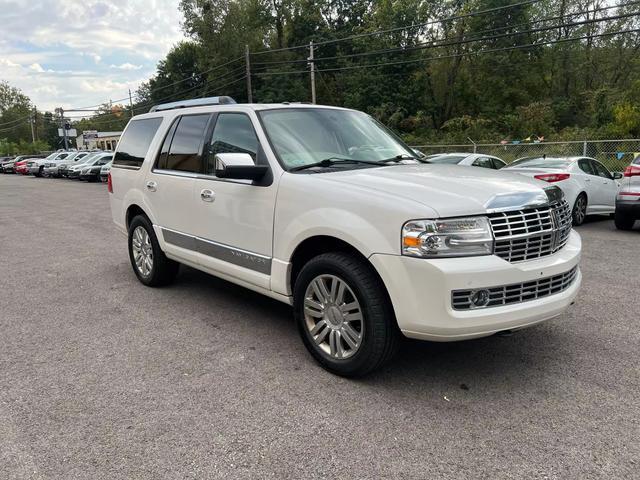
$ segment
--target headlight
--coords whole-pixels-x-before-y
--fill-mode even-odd
[[[494,240],[488,218],[480,216],[475,217],[429,220],[415,220],[407,222],[402,228],[402,254],[411,256],[429,258],[488,255],[493,253]]]

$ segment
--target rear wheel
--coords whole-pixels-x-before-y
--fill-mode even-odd
[[[390,302],[383,284],[369,264],[353,255],[337,252],[319,255],[311,260],[304,266],[295,282],[294,293],[294,308],[297,325],[304,344],[311,354],[329,372],[348,377],[362,376],[381,367],[392,358],[397,348],[400,336]]]
[[[625,215],[620,212],[616,212],[614,218],[614,223],[617,229],[627,231],[632,230],[635,223],[635,218],[631,217]]]
[[[179,268],[178,263],[166,257],[160,247],[151,223],[146,216],[138,215],[131,222],[129,229],[128,241],[130,261],[134,271],[139,280],[145,285],[153,287],[165,285],[172,283],[177,275]]]
[[[574,226],[578,226],[582,225],[586,217],[587,207],[587,198],[585,194],[581,193],[577,198],[573,208],[572,215],[572,222]]]

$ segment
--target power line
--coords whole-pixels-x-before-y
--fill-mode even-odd
[[[479,11],[456,15],[437,20],[433,20],[421,23],[370,32],[352,35],[338,39],[334,39],[321,41],[314,41],[314,46],[320,46],[352,40],[357,38],[361,38],[399,31],[413,29],[460,19],[484,15],[531,4],[539,3],[542,0],[528,0],[504,6],[487,9]],[[275,49],[269,49],[251,53],[251,55],[259,55],[305,48],[308,48],[308,44],[300,45]]]
[[[450,46],[456,46],[473,42],[490,41],[508,37],[524,35],[534,33],[540,33],[557,29],[578,26],[615,20],[632,17],[640,15],[640,11],[612,16],[589,19],[576,22],[562,24],[543,27],[515,32],[509,32],[490,36],[482,37],[474,36],[469,38],[442,42],[448,38],[441,39],[440,43],[433,42],[417,44],[409,47],[390,48],[373,51],[324,57],[316,57],[313,61],[318,62],[331,60],[335,60],[393,53],[406,53],[420,50]],[[308,60],[290,60],[290,61],[255,63],[256,66],[261,66],[274,64],[308,63]],[[494,31],[492,30],[486,30],[483,32],[476,32],[476,34]]]
[[[598,34],[567,38],[550,41],[534,43],[522,45],[467,52],[462,53],[425,58],[400,61],[350,66],[344,67],[321,69],[315,70],[318,72],[330,72],[361,69],[362,68],[370,68],[386,66],[410,64],[428,62],[432,60],[447,59],[455,58],[477,54],[492,53],[544,46],[588,39],[611,36],[622,34],[640,32],[640,29],[630,29],[613,32],[609,32]],[[254,74],[261,76],[288,75],[304,73],[309,73],[308,70],[296,70],[298,71],[275,72],[260,72]]]
[[[19,123],[30,119],[32,115],[28,115],[28,116],[23,117],[9,121],[8,122],[0,123],[0,126],[11,125],[9,124]]]
[[[211,72],[218,70],[226,66],[243,59],[245,57],[239,57],[224,63],[203,71],[201,72],[192,72],[196,75],[204,75]],[[152,89],[153,91],[157,91],[177,85],[188,81],[193,80],[193,76],[192,76],[174,82],[169,84],[165,85]],[[76,108],[79,109],[87,109],[101,106],[107,103],[115,103],[129,100],[129,96],[120,99],[112,100],[98,104],[84,107]]]

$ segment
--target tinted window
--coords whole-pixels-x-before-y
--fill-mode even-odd
[[[612,179],[612,177],[609,171],[601,164],[598,162],[594,161],[592,162],[596,171],[596,174],[604,178],[611,179]]]
[[[494,167],[495,169],[499,169],[503,168],[506,164],[502,161],[496,158],[493,158],[492,161],[493,161]]]
[[[579,168],[584,172],[590,175],[596,175],[595,171],[591,162],[587,159],[580,159],[578,162]]]
[[[207,169],[207,173],[213,173],[215,169],[214,162],[214,155],[220,153],[248,153],[255,162],[259,143],[250,119],[247,115],[238,113],[223,113],[218,116],[212,138],[211,142],[209,159]]]
[[[115,154],[114,165],[130,166],[139,167],[141,166],[151,143],[162,121],[162,118],[148,118],[150,119],[132,120],[129,124],[119,143],[117,153]]]
[[[493,163],[491,159],[487,157],[480,157],[473,162],[473,165],[476,166],[480,167],[493,169]]]
[[[169,152],[171,146],[171,142],[175,133],[175,131],[179,122],[179,117],[173,123],[167,133],[163,142],[158,158],[156,165],[156,168],[162,169],[166,169]]]
[[[640,165],[640,155],[636,157],[632,162],[632,164],[639,165]]]
[[[198,173],[202,171],[202,146],[205,132],[210,116],[208,113],[203,115],[188,115],[181,117],[175,131],[167,158],[165,166],[159,165],[163,169]]]

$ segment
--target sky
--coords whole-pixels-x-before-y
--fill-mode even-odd
[[[158,61],[163,59],[173,45],[184,38],[180,26],[182,17],[178,9],[178,0],[0,0],[0,80],[5,80],[25,93],[40,110],[49,111],[61,106],[65,108],[89,106],[127,97],[129,88],[134,92],[138,85],[153,75]]]

